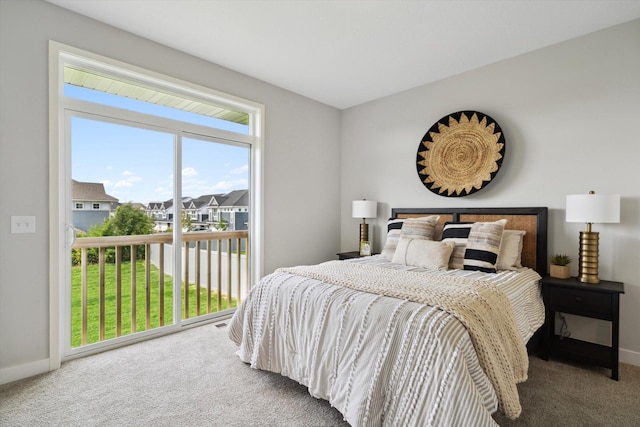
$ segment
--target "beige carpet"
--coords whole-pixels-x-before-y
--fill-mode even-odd
[[[66,363],[59,370],[6,385],[0,386],[0,426],[266,426],[346,426],[340,414],[326,402],[310,396],[305,387],[279,375],[252,370],[235,356],[235,347],[227,337],[226,330],[207,325],[164,337]],[[608,371],[569,365],[554,361],[546,362],[532,356],[529,381],[519,386],[524,413],[517,421],[509,421],[498,415],[494,417],[501,426],[640,426],[640,368],[622,364],[619,383],[608,378]]]
[[[620,363],[619,381],[612,380],[608,369],[555,360],[545,361],[535,356],[530,356],[529,379],[518,386],[523,412],[517,420],[509,420],[499,414],[494,414],[494,419],[502,426],[516,426],[539,427],[560,426],[565,427],[640,426],[640,367]]]

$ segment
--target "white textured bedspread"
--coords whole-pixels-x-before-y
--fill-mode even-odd
[[[360,291],[285,272],[277,272],[261,279],[235,313],[228,330],[230,338],[239,346],[239,358],[254,368],[277,372],[308,386],[311,395],[327,400],[340,411],[352,426],[401,425],[405,426],[452,425],[495,425],[490,415],[497,409],[498,399],[490,381],[482,369],[467,330],[453,315],[424,304]]]

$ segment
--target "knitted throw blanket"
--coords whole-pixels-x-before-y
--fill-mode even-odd
[[[389,269],[340,261],[330,261],[317,265],[282,268],[277,271],[306,277],[364,292],[378,294],[425,304],[438,308],[456,317],[467,329],[482,367],[494,387],[499,400],[499,408],[508,418],[515,419],[521,414],[521,408],[516,384],[527,380],[528,359],[525,345],[517,329],[511,305],[505,294],[497,287],[489,282],[453,276],[434,276],[419,272]]]

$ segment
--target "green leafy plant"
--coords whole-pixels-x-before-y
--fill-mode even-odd
[[[572,258],[569,256],[565,254],[554,254],[551,258],[551,264],[555,265],[564,266],[568,265],[572,262]]]
[[[117,207],[114,215],[106,219],[101,223],[93,225],[86,233],[78,231],[77,238],[88,237],[121,236],[130,235],[145,235],[154,233],[154,220],[146,215],[143,210],[135,208],[130,204],[125,204]],[[98,263],[99,255],[98,248],[89,248],[87,254],[88,264],[94,264]],[[107,248],[105,252],[106,263],[115,263],[115,248]],[[72,250],[72,266],[80,265],[81,253],[79,249]],[[145,258],[145,245],[138,245],[136,249],[136,259],[140,260]],[[122,261],[130,261],[130,246],[124,246],[122,249]]]

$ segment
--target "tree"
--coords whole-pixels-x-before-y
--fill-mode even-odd
[[[131,204],[119,205],[113,217],[108,218],[100,225],[92,227],[89,231],[89,234],[92,235],[92,230],[96,229],[97,235],[102,236],[144,235],[153,233],[154,221],[151,217],[147,216],[143,210],[135,208]]]
[[[217,232],[218,231],[227,231],[228,229],[228,223],[222,218],[220,218],[220,219],[216,225]]]
[[[181,211],[181,221],[182,229],[184,232],[188,232],[193,231],[192,219],[188,216],[187,216],[185,211]]]
[[[88,236],[91,237],[116,236],[133,235],[145,235],[154,233],[154,220],[146,215],[146,213],[140,209],[135,208],[129,204],[119,205],[114,215],[105,220],[103,223],[94,225],[89,229]],[[111,263],[115,262],[115,248],[107,248],[105,253],[106,257],[106,261]],[[93,248],[88,251],[89,262],[95,263],[98,259],[98,252],[97,248]],[[136,259],[144,259],[145,245],[138,245],[136,248]],[[125,245],[122,249],[122,260],[126,261],[130,260],[130,247]]]

